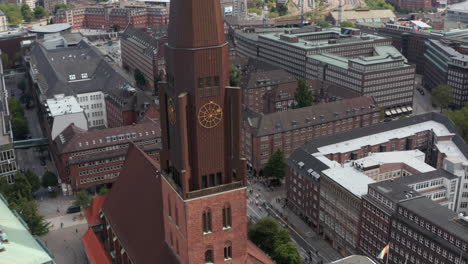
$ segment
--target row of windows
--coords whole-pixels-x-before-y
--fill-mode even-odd
[[[202,217],[202,229],[204,234],[208,234],[212,232],[212,216],[211,209],[208,208],[203,212]],[[231,227],[232,225],[232,221],[231,208],[228,204],[222,210],[222,227],[223,229],[227,229]]]
[[[119,176],[120,172],[116,172],[116,173],[107,174],[105,175],[88,178],[80,179],[80,184],[92,183],[93,182],[99,181],[116,178],[117,177]]]
[[[121,156],[112,158],[108,159],[105,159],[88,162],[78,164],[78,166],[79,168],[84,167],[93,166],[101,164],[109,163],[117,161],[121,161],[125,160],[125,156]]]
[[[79,176],[87,175],[105,171],[121,169],[123,166],[123,164],[118,164],[120,165],[116,165],[107,167],[97,168],[89,170],[80,171],[79,174]]]

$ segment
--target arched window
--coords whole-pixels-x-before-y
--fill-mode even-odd
[[[226,204],[223,209],[222,211],[223,221],[223,228],[230,228],[232,225],[232,223],[231,208],[229,204]]]
[[[225,244],[224,249],[224,260],[227,260],[232,259],[232,243],[229,241],[228,240]]]
[[[207,251],[206,249],[205,256],[205,263],[214,263],[213,260],[213,251],[212,249],[208,249]]]
[[[208,233],[212,232],[211,217],[211,211],[208,207],[208,209],[204,209],[206,210],[203,212],[202,220],[203,224],[203,231],[204,233]]]

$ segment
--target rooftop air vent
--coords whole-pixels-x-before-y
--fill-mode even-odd
[[[301,170],[304,166],[305,165],[304,162],[300,161],[299,160],[298,165]]]

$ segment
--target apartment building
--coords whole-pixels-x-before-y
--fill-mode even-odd
[[[164,50],[164,46],[167,41],[167,27],[163,26],[156,28],[145,29],[143,28],[137,28],[130,26],[126,28],[121,37],[121,48],[122,66],[132,74],[137,69],[143,73],[149,89],[156,92],[158,78],[165,69]]]
[[[395,113],[412,112],[406,108],[412,105],[415,67],[408,64],[406,58],[397,50],[391,46],[391,39],[370,34],[363,34],[357,29],[341,28],[335,28],[324,31],[290,30],[282,32],[259,33],[255,35],[249,31],[235,30],[236,48],[243,54],[282,68],[303,79],[323,81],[340,88],[357,92],[362,96],[374,96],[378,104],[391,111],[393,109]]]
[[[266,164],[270,156],[278,149],[282,150],[287,157],[305,142],[328,135],[333,135],[352,130],[356,128],[367,127],[377,124],[380,120],[380,108],[376,106],[374,100],[368,97],[356,97],[334,102],[319,104],[308,107],[267,114],[259,114],[247,109],[244,113],[243,128],[243,137],[244,155],[247,160],[248,165],[256,174]]]
[[[110,28],[114,25],[118,25],[122,29],[123,29],[130,25],[137,27],[148,27],[157,25],[168,24],[169,18],[168,10],[164,7],[158,6],[134,5],[126,6],[101,5],[97,6],[80,7],[71,9],[61,9],[57,11],[55,23],[69,23],[74,30],[83,28],[96,29],[106,29]]]
[[[52,143],[52,151],[59,174],[63,181],[70,183],[74,190],[93,187],[93,186],[113,183],[119,175],[126,158],[129,142],[133,142],[148,154],[152,159],[159,160],[159,151],[161,147],[161,135],[159,122],[146,119],[138,124],[107,129],[88,131],[83,130],[72,124],[63,130]]]
[[[363,198],[360,247],[365,254],[372,257],[379,253],[385,245],[390,244],[390,253],[387,257],[389,263],[415,263],[419,264],[428,263],[467,263],[468,259],[462,252],[467,250],[468,240],[466,236],[468,229],[468,220],[462,215],[458,215],[446,207],[433,201],[399,181],[385,181],[368,185],[368,192]],[[430,184],[439,181],[437,177],[430,180]],[[381,259],[379,263],[388,263]],[[405,180],[414,176],[400,179]]]
[[[426,43],[425,61],[424,84],[430,90],[441,84],[447,84],[451,86],[453,90],[453,99],[451,104],[456,108],[460,108],[468,104],[468,45],[452,40],[443,39],[439,40],[428,40]]]

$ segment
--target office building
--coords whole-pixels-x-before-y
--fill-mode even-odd
[[[334,102],[324,103],[302,108],[267,114],[259,114],[249,110],[244,111],[243,132],[243,138],[244,154],[247,160],[248,166],[257,174],[261,168],[263,168],[272,154],[278,149],[284,152],[286,158],[296,149],[306,142],[315,139],[328,135],[333,135],[352,130],[356,128],[367,127],[377,124],[380,120],[380,108],[376,106],[374,100],[368,97],[356,97]]]

